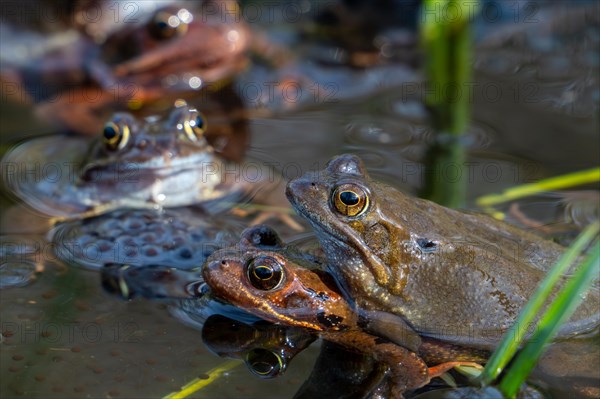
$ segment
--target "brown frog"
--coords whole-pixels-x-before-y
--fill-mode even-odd
[[[329,271],[333,274],[345,293],[359,308],[389,312],[405,319],[418,333],[437,337],[447,341],[490,348],[496,345],[506,329],[510,327],[529,297],[543,278],[547,269],[556,262],[565,248],[485,215],[449,209],[428,201],[407,196],[394,188],[370,179],[360,158],[353,155],[341,155],[331,160],[323,171],[307,174],[288,183],[286,193],[294,208],[312,224],[328,258]],[[600,309],[598,287],[594,286],[572,318],[561,329],[559,336],[563,337],[589,331],[598,325]],[[519,333],[528,333],[528,326],[523,326]]]
[[[410,336],[406,341],[408,345],[417,350],[419,354],[363,330],[362,326],[372,327],[386,325],[386,320],[372,322],[367,318],[385,314],[376,312],[359,316],[339,292],[331,276],[315,268],[315,261],[294,253],[293,249],[284,246],[276,232],[261,224],[245,230],[238,246],[217,251],[208,258],[203,268],[203,276],[213,295],[266,320],[286,325],[306,328],[320,333],[323,338],[360,352],[372,354],[376,360],[385,364],[390,368],[392,381],[390,397],[401,397],[401,392],[425,385],[433,378],[458,365],[477,366],[472,362],[462,359],[483,360],[481,354],[470,354],[459,347],[450,344],[446,353],[430,341],[421,342],[418,337]],[[438,363],[443,352],[453,360],[429,368],[424,359],[430,358],[431,362]]]
[[[236,14],[239,10],[234,1],[208,1],[196,4],[188,2],[175,3],[162,7],[156,4],[142,9],[139,4],[132,3],[127,7],[130,12],[116,16],[119,6],[103,10],[101,16],[109,17],[90,22],[82,29],[86,34],[69,31],[37,50],[31,50],[32,58],[11,62],[11,52],[0,58],[5,60],[1,77],[4,96],[16,101],[39,104],[36,111],[43,118],[60,124],[76,132],[93,135],[101,126],[108,113],[117,109],[139,110],[151,104],[150,113],[169,107],[174,98],[206,89],[210,94],[227,85],[231,78],[248,64],[246,53],[250,37],[248,28]],[[111,16],[118,29],[110,29],[104,26]],[[13,41],[18,43],[19,34],[15,32]]]
[[[239,163],[230,162],[217,154],[205,138],[206,118],[197,109],[180,100],[172,110],[168,118],[161,120],[155,117],[139,120],[129,113],[117,113],[107,121],[98,140],[60,136],[50,136],[28,141],[13,148],[2,159],[4,181],[8,189],[32,208],[59,220],[78,219],[125,208],[167,208],[199,204],[211,211],[219,211],[230,208],[236,203],[252,198],[258,202],[274,205],[286,204],[283,179],[266,162],[249,160]],[[290,218],[282,215],[286,221]]]

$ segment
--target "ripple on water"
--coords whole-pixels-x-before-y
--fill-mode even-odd
[[[393,101],[391,107],[391,111],[393,114],[406,120],[414,121],[416,123],[425,124],[428,116],[427,111],[423,102],[417,99],[402,99],[397,101]]]
[[[6,235],[1,237],[0,254],[0,288],[19,287],[26,286],[35,280],[37,271],[44,267],[39,261],[39,257],[43,255],[44,245],[45,241],[41,238],[37,239],[24,236],[12,236]]]
[[[507,88],[529,104],[566,115],[577,117],[592,117],[597,114],[598,105],[594,98],[594,91],[598,91],[598,67],[600,60],[598,43],[600,39],[600,31],[598,27],[598,8],[590,3],[585,6],[559,12],[540,15],[544,21],[542,25],[521,23],[510,25],[496,33],[492,33],[479,44],[475,57],[475,66],[478,71],[504,79],[511,86]]]
[[[484,149],[489,147],[493,142],[494,138],[498,133],[496,129],[490,125],[480,120],[472,120],[466,131],[465,135],[460,138],[461,142],[466,148],[473,149]],[[417,141],[423,144],[423,146],[433,143],[437,141],[442,141],[450,138],[447,136],[437,135],[434,129],[430,128],[425,128],[418,131]]]
[[[20,287],[28,285],[35,279],[36,267],[36,262],[25,259],[9,259],[0,263],[0,289],[12,287]]]
[[[350,151],[354,150],[358,152],[366,167],[370,170],[384,170],[388,168],[390,163],[387,154],[382,150],[372,150],[366,151],[365,149],[355,148],[350,148]]]
[[[410,141],[414,128],[409,124],[396,119],[396,120],[384,118],[365,118],[352,121],[346,125],[345,133],[346,141],[351,144],[398,146],[404,145]]]
[[[564,81],[548,81],[540,82],[538,90],[538,99],[537,103],[543,108],[549,109],[553,112],[559,112],[565,115],[577,117],[592,117],[596,115],[598,110],[598,106],[597,101],[594,101],[594,92],[598,90],[598,82],[592,78],[583,76]]]

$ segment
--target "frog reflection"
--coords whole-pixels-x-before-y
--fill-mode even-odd
[[[303,329],[277,325],[261,321],[257,321],[253,323],[245,323],[216,313],[207,318],[202,328],[202,340],[209,349],[221,357],[225,357],[243,359],[251,372],[262,378],[274,378],[284,373],[292,359],[299,353],[308,347],[317,337]]]
[[[302,328],[273,324],[263,321],[243,322],[217,314],[208,317],[202,328],[202,339],[209,349],[222,357],[243,359],[250,372],[261,378],[273,378],[281,376],[289,366],[293,357],[305,349],[316,339],[316,335]],[[326,396],[362,399],[385,387],[381,382],[387,370],[385,366],[375,362],[370,355],[349,351],[338,345],[326,341],[321,344],[321,350],[311,374],[293,397],[298,398],[309,398]]]

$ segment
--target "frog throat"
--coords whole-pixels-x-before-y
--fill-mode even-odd
[[[276,310],[271,304],[256,296],[245,286],[241,285],[238,289],[240,290],[236,295],[237,298],[244,297],[249,301],[249,306],[241,306],[253,314],[260,313],[259,317],[264,317],[274,322],[285,324],[291,326],[300,326],[312,330],[321,331],[324,329],[317,324],[305,321],[301,321],[295,318],[287,316]],[[226,300],[230,300],[230,298],[225,298]]]
[[[402,263],[397,273],[393,273],[390,267],[384,263],[380,257],[370,252],[369,247],[359,233],[346,222],[338,217],[334,216],[332,223],[342,233],[338,236],[343,236],[343,240],[350,244],[351,248],[358,253],[364,266],[368,268],[379,286],[386,286],[389,292],[395,295],[401,295],[408,279],[408,266]],[[383,222],[381,224],[394,225],[376,209],[370,212],[378,212],[378,218]],[[325,234],[330,235],[320,224],[319,229],[323,230]]]

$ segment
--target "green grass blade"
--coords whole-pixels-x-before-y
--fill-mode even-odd
[[[539,322],[538,329],[516,358],[498,387],[505,396],[511,398],[515,397],[520,387],[536,364],[549,340],[555,335],[561,325],[573,312],[582,299],[582,294],[586,292],[598,274],[600,263],[600,244],[597,239],[591,251],[574,275],[565,285]]]
[[[590,243],[598,233],[600,229],[600,223],[597,221],[587,227],[561,257],[556,264],[549,272],[537,289],[521,312],[515,323],[505,335],[502,341],[493,353],[484,370],[481,377],[481,381],[485,384],[489,384],[495,380],[515,354],[525,337],[522,331],[533,322],[537,314],[552,292],[555,285],[568,268],[577,258],[580,254]]]
[[[476,204],[481,207],[488,207],[513,200],[537,194],[548,191],[563,189],[579,185],[600,182],[600,167],[590,169],[544,179],[534,183],[526,184],[512,187],[499,194],[491,194],[480,197],[476,200]]]

